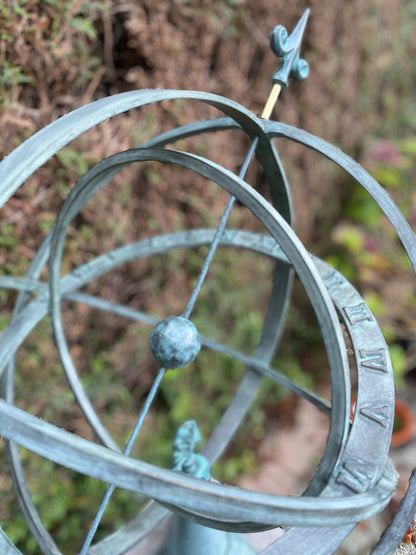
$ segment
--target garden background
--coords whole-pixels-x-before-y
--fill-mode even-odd
[[[416,198],[414,180],[416,165],[415,37],[416,5],[412,0],[313,0],[309,2],[277,0],[128,0],[85,2],[81,0],[4,0],[0,6],[0,153],[3,158],[30,135],[71,110],[102,97],[134,89],[158,88],[202,90],[229,97],[259,114],[270,90],[270,78],[279,64],[269,47],[268,33],[275,24],[283,24],[290,32],[306,7],[312,8],[301,52],[311,66],[307,81],[292,84],[282,93],[273,117],[327,139],[364,165],[392,195],[413,227],[416,223]],[[390,346],[399,394],[416,366],[416,300],[413,274],[389,224],[368,196],[352,180],[315,153],[281,141],[276,142],[293,191],[297,232],[307,248],[342,271],[358,288],[380,322]],[[215,111],[191,102],[172,102],[127,113],[102,124],[69,145],[25,183],[0,212],[0,262],[3,274],[23,275],[53,223],[59,207],[78,178],[97,161],[113,153],[136,146],[150,136],[179,125],[217,115]],[[214,227],[227,200],[225,194],[188,172],[147,164],[125,172],[85,207],[68,232],[62,271],[68,271],[94,256],[141,237],[189,227]],[[125,442],[157,369],[147,348],[150,329],[84,306],[63,304],[66,334],[84,384],[95,406],[121,445]],[[169,373],[134,455],[168,467],[175,428],[187,418],[196,418],[206,438],[233,392],[243,369],[239,364],[205,352],[190,371]],[[250,354],[258,339],[270,289],[271,263],[253,255],[219,252],[193,317],[201,332]],[[125,266],[89,286],[87,291],[160,316],[181,313],[206,251],[171,254]],[[93,517],[105,487],[21,450],[34,496],[44,521],[66,553],[73,553]],[[92,437],[69,393],[50,336],[50,323],[46,320],[30,335],[18,357],[16,404],[81,436]],[[258,445],[277,427],[291,426],[298,401],[276,386],[264,385],[245,425],[214,474],[219,479],[234,483],[259,468]],[[296,284],[284,339],[275,364],[294,379],[324,395],[328,393],[328,370],[319,330],[302,288]],[[235,172],[239,169],[248,146],[246,138],[234,131],[187,141],[181,147],[209,157]],[[0,475],[0,520],[6,532],[24,553],[38,553],[15,503],[7,472]],[[138,500],[126,492],[118,492],[106,513],[100,534],[104,535],[137,511]],[[258,224],[237,205],[230,225],[258,231]],[[1,291],[1,326],[9,321],[16,295]],[[246,180],[267,196],[267,188],[258,166],[252,164]]]

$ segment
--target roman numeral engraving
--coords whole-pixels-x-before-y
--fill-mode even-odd
[[[324,283],[328,290],[332,290],[333,291],[338,288],[342,286],[344,282],[343,278],[335,271],[332,272],[324,276],[323,279]]]
[[[357,323],[366,320],[370,321],[374,319],[368,308],[364,302],[357,305],[349,307],[344,307],[343,309],[351,325],[355,325]]]
[[[360,366],[366,368],[386,373],[388,372],[387,361],[387,356],[386,349],[382,348],[372,350],[360,350],[359,353],[362,360],[360,362]]]
[[[344,485],[356,493],[364,493],[368,488],[369,483],[371,479],[371,475],[374,471],[374,466],[361,460],[349,459],[343,463],[343,465],[336,479],[337,483]]]
[[[361,408],[359,412],[365,417],[379,424],[384,427],[387,427],[387,423],[389,418],[390,409],[389,405],[383,405],[379,406],[366,406]]]

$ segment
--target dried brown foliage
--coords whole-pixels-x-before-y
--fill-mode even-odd
[[[1,120],[0,151],[5,155],[22,139],[64,113],[96,98],[129,89],[152,87],[204,90],[228,96],[259,113],[269,90],[270,76],[278,65],[268,46],[268,34],[274,24],[283,23],[290,31],[305,7],[304,2],[237,0],[233,2],[196,1],[106,1],[93,4],[72,0],[56,3],[29,1],[18,11],[11,0],[7,0],[0,15],[0,61],[4,68],[21,68],[4,84]],[[406,74],[406,61],[414,50],[413,40],[405,26],[412,14],[411,2],[354,0],[350,1],[310,1],[311,15],[304,42],[304,53],[311,66],[311,75],[305,83],[291,85],[282,97],[275,115],[284,121],[311,131],[342,147],[354,156],[362,157],[366,147],[366,139],[390,127],[390,132],[400,129],[398,114],[411,97],[405,88],[415,71]],[[282,151],[290,156],[289,170],[293,176],[300,214],[299,223],[301,235],[311,235],[318,212],[326,209],[329,199],[336,214],[341,196],[326,177],[328,171],[313,154],[291,147],[284,147]],[[111,131],[94,137],[88,146],[95,147],[92,158],[101,158],[114,147],[132,144],[131,129],[142,124],[142,114],[132,114],[127,126],[115,125]],[[156,130],[208,115],[199,106],[187,105],[186,110],[168,109],[156,115],[153,124]],[[234,168],[239,164],[245,148],[244,141],[237,140],[231,144],[220,138],[213,154],[221,163]],[[52,177],[43,175],[43,185],[52,185]],[[301,208],[307,203],[308,211]]]

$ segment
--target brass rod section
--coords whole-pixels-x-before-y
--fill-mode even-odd
[[[279,83],[275,83],[273,87],[268,98],[263,110],[261,117],[264,119],[270,119],[273,109],[277,101],[279,96],[282,89],[281,85]]]

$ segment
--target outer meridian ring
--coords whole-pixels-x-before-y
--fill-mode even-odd
[[[229,99],[213,94],[197,91],[159,90],[148,89],[122,93],[98,100],[71,112],[45,127],[23,143],[0,162],[0,206],[2,206],[26,179],[50,158],[71,141],[98,124],[114,116],[138,107],[165,100],[187,99],[194,100],[213,106],[224,113],[251,137],[258,136],[267,144],[269,141],[263,130],[260,119],[243,106]]]

